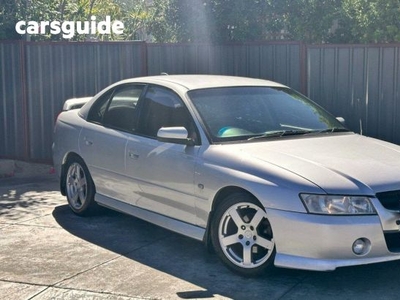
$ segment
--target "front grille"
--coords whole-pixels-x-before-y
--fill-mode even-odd
[[[387,192],[377,193],[376,195],[378,199],[384,208],[391,210],[400,211],[400,191],[391,191]]]
[[[400,212],[400,190],[393,191],[378,193],[376,195],[377,199],[379,200],[383,207],[389,210],[396,211]],[[388,250],[391,252],[400,253],[400,232],[385,232],[384,235]]]

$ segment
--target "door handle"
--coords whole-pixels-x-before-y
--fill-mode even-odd
[[[136,153],[132,151],[128,151],[128,156],[130,159],[134,159],[135,160],[139,158],[139,154]]]
[[[93,143],[93,142],[89,140],[85,137],[84,138],[85,143],[87,146],[91,146]]]

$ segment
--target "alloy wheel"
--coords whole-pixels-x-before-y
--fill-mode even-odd
[[[87,200],[87,181],[84,170],[80,164],[75,162],[70,165],[68,169],[66,180],[66,188],[67,196],[71,205],[77,210],[81,209]]]
[[[256,268],[264,264],[269,259],[273,252],[275,246],[270,225],[264,210],[253,203],[242,202],[233,205],[227,209],[220,219],[219,226],[219,233],[218,237],[221,248],[226,257],[235,265],[241,268],[251,269]]]

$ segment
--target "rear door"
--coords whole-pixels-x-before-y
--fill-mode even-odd
[[[122,201],[126,201],[127,195],[127,184],[125,173],[125,154],[127,141],[129,135],[135,132],[137,124],[137,102],[144,88],[143,85],[128,84],[119,86],[109,91],[96,101],[88,115],[88,121],[86,125],[82,130],[79,140],[79,144],[82,156],[88,166],[96,186],[96,192],[109,197],[117,199]]]

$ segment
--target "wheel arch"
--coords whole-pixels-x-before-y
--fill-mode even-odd
[[[213,199],[211,209],[208,217],[206,230],[205,233],[204,238],[203,240],[205,244],[208,251],[212,252],[213,250],[211,239],[211,222],[213,218],[214,213],[217,207],[222,203],[225,198],[232,194],[239,193],[245,193],[253,197],[258,203],[260,207],[264,207],[263,206],[256,196],[252,193],[246,189],[238,186],[227,186],[222,188],[215,194],[215,195]]]
[[[81,160],[85,165],[86,169],[87,167],[83,159],[80,155],[75,152],[70,152],[66,154],[65,155],[61,163],[60,182],[60,191],[63,196],[67,195],[66,194],[66,184],[65,180],[67,163],[74,157]]]

